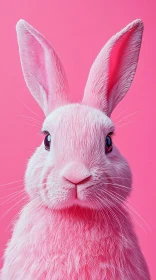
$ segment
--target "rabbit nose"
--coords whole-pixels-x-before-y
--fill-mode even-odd
[[[78,184],[87,182],[90,179],[91,175],[90,171],[87,168],[83,163],[74,162],[70,162],[63,170],[62,175],[64,178],[66,180],[74,184]]]

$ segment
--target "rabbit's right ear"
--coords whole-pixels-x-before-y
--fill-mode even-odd
[[[143,22],[139,19],[132,22],[119,32],[112,37],[103,48],[95,60],[91,68],[86,86],[82,103],[93,106],[98,108],[110,116],[113,110],[116,106],[122,99],[125,95],[130,87],[134,77],[138,61],[140,49],[142,39],[143,27]]]
[[[40,33],[24,20],[19,20],[16,26],[19,49],[21,64],[25,80],[29,90],[44,112],[45,115],[47,116],[54,108],[68,103],[68,99],[67,88],[68,90],[67,82],[64,70],[62,65],[57,55],[49,43]]]

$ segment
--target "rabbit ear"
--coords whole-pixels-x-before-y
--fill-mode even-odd
[[[138,19],[134,21],[128,25],[122,30],[111,38],[103,48],[95,60],[91,68],[86,86],[82,103],[96,107],[100,109],[105,112],[109,117],[116,105],[120,102],[127,92],[131,84],[134,77],[137,65],[142,38],[143,29],[143,25],[142,21]]]
[[[47,116],[55,107],[68,103],[67,91],[67,87],[68,88],[64,70],[62,65],[57,55],[51,46],[40,33],[36,30],[24,20],[19,20],[16,26],[20,57],[23,72],[25,80],[29,90],[44,112]]]

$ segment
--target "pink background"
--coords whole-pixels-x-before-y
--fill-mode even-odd
[[[135,214],[135,225],[142,249],[150,269],[152,279],[156,279],[155,253],[156,249],[155,237],[156,233],[156,221],[155,217],[156,207],[156,190],[154,177],[156,152],[155,146],[156,140],[155,124],[156,116],[156,85],[155,81],[156,69],[156,39],[155,35],[156,19],[156,4],[154,0],[120,0],[116,1],[96,0],[61,0],[24,0],[1,0],[0,5],[0,72],[1,86],[0,119],[1,136],[0,147],[0,164],[1,168],[0,185],[0,263],[2,266],[2,257],[6,242],[10,238],[11,222],[23,205],[22,196],[5,197],[23,188],[22,181],[5,185],[4,184],[23,179],[27,161],[36,147],[42,140],[38,123],[23,116],[43,121],[44,117],[42,112],[29,93],[25,85],[21,70],[15,30],[15,23],[22,17],[43,33],[57,51],[65,67],[73,96],[73,102],[81,99],[90,66],[99,51],[104,44],[113,34],[121,29],[131,21],[139,17],[143,20],[145,27],[139,63],[134,81],[125,99],[117,108],[113,115],[116,125],[116,133],[115,142],[130,163],[133,172],[134,182],[134,189],[130,199],[135,210],[140,214],[151,229],[151,231],[145,226],[139,217]],[[24,104],[38,115],[38,118],[26,108]],[[142,230],[142,224],[146,232]]]

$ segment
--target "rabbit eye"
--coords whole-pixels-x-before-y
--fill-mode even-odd
[[[105,150],[106,154],[111,152],[113,147],[112,138],[111,139],[111,134],[108,134],[105,141]]]
[[[45,149],[49,151],[50,149],[51,139],[51,135],[48,133],[47,133],[44,140]]]

